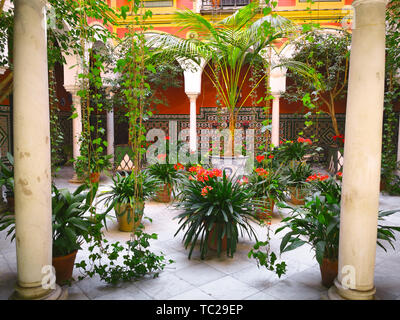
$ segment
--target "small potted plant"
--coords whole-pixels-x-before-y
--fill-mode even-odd
[[[88,185],[81,185],[72,193],[66,189],[58,189],[53,185],[52,209],[53,227],[53,265],[56,271],[57,284],[63,284],[72,278],[72,273],[77,252],[84,241],[88,241],[90,234],[90,228],[94,225],[96,220],[85,214],[87,213],[94,198],[96,191],[92,192],[87,191]]]
[[[269,223],[273,212],[275,204],[276,203],[284,200],[284,192],[287,182],[286,177],[282,175],[282,165],[278,165],[274,160],[274,156],[270,155],[266,157],[264,155],[260,155],[255,158],[261,165],[253,171],[249,178],[249,182],[248,186],[254,190],[254,197],[258,203],[257,208],[258,206],[257,212],[259,219],[267,219]]]
[[[339,182],[332,178],[324,179],[316,178],[312,183],[314,192],[305,205],[300,207],[294,208],[290,206],[281,206],[291,209],[294,214],[282,220],[283,226],[276,230],[276,234],[285,230],[290,229],[281,240],[280,249],[281,253],[289,251],[299,247],[306,243],[310,244],[315,252],[315,255],[320,267],[321,276],[323,285],[327,287],[331,286],[338,273],[339,242],[341,186]],[[389,242],[392,246],[395,239],[393,231],[400,231],[400,227],[396,227],[378,224],[378,245],[383,247],[380,241],[385,240]],[[379,220],[398,211],[397,209],[391,211],[379,212]]]
[[[178,196],[180,201],[176,205],[183,212],[177,216],[180,226],[175,235],[185,230],[183,239],[186,250],[190,246],[189,260],[198,241],[200,242],[200,249],[201,259],[205,258],[209,249],[216,250],[219,257],[222,251],[226,251],[228,257],[233,257],[239,240],[239,233],[248,235],[250,239],[253,237],[257,239],[254,231],[249,221],[256,221],[254,210],[253,191],[245,185],[241,183],[239,179],[226,176],[220,169],[205,169],[200,166],[196,166],[189,169],[192,174],[189,177],[182,185],[182,190]]]
[[[300,162],[305,162],[312,157],[315,153],[320,151],[322,149],[319,147],[315,147],[310,139],[306,139],[300,136],[296,141],[288,140],[281,142],[280,146],[274,149],[273,153],[275,157],[280,163],[284,163],[288,164],[293,167]]]
[[[77,251],[80,249],[83,242],[88,240],[90,233],[90,227],[95,224],[94,220],[85,215],[89,209],[97,189],[91,195],[87,190],[87,186],[83,184],[72,193],[66,189],[58,189],[53,185],[52,207],[53,245],[52,249],[53,255],[52,263],[55,269],[56,275],[56,282],[61,285],[66,283],[72,278],[72,274]],[[11,235],[11,241],[15,240],[15,214],[4,213],[0,218],[0,231],[8,229],[7,236]]]
[[[182,173],[185,171],[185,167],[181,164],[167,164],[155,163],[148,168],[149,174],[156,178],[163,183],[162,188],[155,194],[154,200],[167,203],[171,201],[171,192],[175,197],[175,190],[180,181],[186,176]]]
[[[288,180],[287,186],[291,197],[291,202],[296,205],[303,205],[305,202],[305,198],[309,191],[308,188],[309,188],[308,179],[313,173],[313,171],[309,165],[303,162],[300,162],[295,165],[286,167],[285,174]]]
[[[97,155],[92,154],[90,157],[90,163],[87,157],[83,155],[79,156],[75,163],[75,168],[79,180],[83,181],[88,178],[91,183],[99,183],[100,179],[101,172],[113,168],[110,160],[112,157],[112,155],[103,155],[95,154]]]
[[[13,156],[9,153],[7,153],[7,157],[9,164],[9,165],[6,164],[1,161],[0,162],[0,186],[4,186],[5,187],[5,191],[7,202],[9,212],[14,210],[14,160]]]
[[[102,194],[102,200],[108,208],[104,214],[106,214],[114,208],[119,225],[119,230],[125,232],[134,232],[140,225],[144,213],[145,201],[154,196],[157,191],[160,188],[161,182],[152,176],[147,171],[143,171],[139,173],[133,172],[129,174],[125,172],[123,174],[117,173],[113,178],[113,185],[111,190],[107,191]]]

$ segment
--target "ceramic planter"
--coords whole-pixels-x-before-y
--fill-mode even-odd
[[[323,285],[328,288],[332,286],[334,281],[338,274],[338,260],[331,260],[327,258],[324,258],[322,264],[320,264],[320,267],[322,282]]]
[[[169,203],[171,200],[171,193],[172,189],[170,184],[164,184],[163,188],[157,192],[155,197],[154,199],[155,201],[165,203]]]
[[[65,283],[69,280],[71,280],[74,266],[77,252],[77,250],[65,256],[57,257],[53,257],[52,259],[52,263],[55,269],[56,275],[56,283],[60,285],[66,284]]]
[[[144,209],[144,202],[138,202],[136,205],[136,214],[134,214],[134,208],[129,204],[116,204],[115,208],[116,215],[118,222],[119,226],[119,230],[125,232],[134,232],[139,226],[142,220]]]
[[[217,224],[214,224],[210,231],[207,244],[208,244],[208,248],[212,250],[217,251],[218,245],[218,243],[217,234],[213,240],[214,234],[216,232]],[[222,240],[221,247],[221,251],[226,251],[227,249],[227,235],[225,234]],[[222,228],[222,225],[219,226]]]

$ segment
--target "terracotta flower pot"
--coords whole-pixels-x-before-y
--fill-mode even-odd
[[[7,196],[7,204],[8,208],[10,211],[14,211],[15,205],[15,201],[14,196]]]
[[[142,220],[144,209],[144,202],[139,202],[136,209],[140,212],[135,215],[134,212],[134,208],[128,204],[116,204],[115,209],[116,215],[118,222],[119,226],[119,230],[125,232],[134,232],[140,225]]]
[[[156,195],[154,199],[159,202],[165,203],[169,203],[171,200],[171,193],[172,189],[170,184],[164,184],[163,188],[156,193]]]
[[[332,286],[334,281],[338,274],[338,260],[331,260],[327,258],[324,258],[322,264],[320,264],[320,267],[322,282],[323,285],[328,288]]]
[[[305,204],[305,200],[306,192],[296,187],[291,187],[289,188],[291,197],[291,202],[296,205],[303,205]]]
[[[214,224],[210,231],[210,233],[208,239],[208,248],[212,250],[217,251],[218,247],[218,242],[217,235],[214,236],[215,231],[216,233],[217,224]],[[221,246],[221,251],[226,251],[227,249],[227,236],[226,233],[222,239]],[[222,229],[222,224],[221,227]],[[212,238],[215,237],[214,239]]]
[[[77,250],[65,256],[57,257],[53,257],[52,259],[52,263],[55,269],[56,273],[56,283],[60,285],[62,285],[72,278],[72,275],[75,261],[77,252]]]
[[[268,199],[264,201],[264,206],[263,208],[259,208],[256,212],[259,219],[270,219],[273,213],[275,202],[273,199]]]
[[[90,173],[90,182],[93,183],[98,183],[100,179],[100,172],[92,172],[94,173]]]

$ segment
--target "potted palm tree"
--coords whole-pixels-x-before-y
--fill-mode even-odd
[[[119,230],[125,232],[133,232],[140,226],[144,211],[145,204],[144,202],[154,196],[161,186],[161,182],[146,171],[144,171],[137,173],[133,172],[129,174],[125,172],[123,174],[117,173],[113,179],[113,184],[111,190],[103,193],[101,201],[104,201],[107,208],[104,214],[106,214],[114,208],[119,225]]]
[[[165,59],[181,59],[189,62],[188,66],[194,64],[201,67],[204,61],[209,62],[211,67],[205,67],[203,71],[213,84],[216,89],[224,108],[229,115],[230,145],[233,147],[222,156],[231,163],[242,162],[240,158],[235,156],[234,132],[238,115],[241,109],[264,79],[268,75],[268,71],[263,74],[247,95],[242,96],[242,90],[251,69],[258,63],[263,63],[260,54],[277,39],[288,37],[296,29],[290,20],[275,14],[268,8],[261,9],[259,1],[254,1],[240,9],[233,14],[219,21],[211,22],[202,15],[189,10],[179,11],[175,14],[177,24],[181,26],[183,30],[187,29],[196,32],[200,37],[184,39],[170,34],[159,34],[151,36],[149,43],[152,48],[159,48],[152,53],[161,56]],[[308,68],[302,63],[287,61],[284,66],[306,75]],[[266,14],[262,18],[257,18],[262,11]]]
[[[233,257],[239,240],[239,233],[248,235],[250,239],[253,237],[257,239],[256,235],[249,221],[257,221],[254,211],[253,191],[245,185],[240,183],[237,177],[228,177],[219,169],[205,169],[199,166],[188,169],[193,173],[187,180],[182,183],[182,190],[178,197],[179,201],[176,205],[183,212],[176,217],[179,219],[180,226],[175,235],[184,230],[184,244],[186,249],[190,246],[189,255],[189,260],[198,241],[199,241],[201,258],[205,258],[209,249],[216,250],[219,257],[222,251],[226,251],[227,256]]]

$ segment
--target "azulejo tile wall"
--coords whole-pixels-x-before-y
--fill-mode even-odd
[[[206,107],[200,108],[200,112],[197,116],[197,131],[200,142],[208,138],[207,129],[224,128],[228,128],[228,121],[229,117],[226,113],[220,112],[218,108]],[[318,143],[324,150],[316,161],[327,162],[327,147],[333,142],[332,138],[335,134],[332,126],[330,117],[327,115],[319,115],[318,118],[314,117],[312,119],[315,124],[312,129],[304,132],[305,136],[310,136],[314,134],[320,139]],[[262,132],[262,122],[266,119],[266,115],[260,107],[243,107],[239,115],[236,126],[238,129],[243,128],[243,124],[248,122],[249,129],[255,129],[255,148],[265,141],[266,134]],[[183,114],[156,114],[145,123],[146,129],[158,128],[164,130],[167,135],[169,134],[169,121],[176,121],[177,125],[177,132],[189,128],[189,115]],[[300,114],[280,114],[280,135],[281,139],[293,140],[297,138],[299,132],[304,130],[304,116]],[[60,117],[65,139],[65,144],[72,144],[72,122],[69,118],[71,114],[62,112]],[[128,143],[124,137],[128,135],[127,125],[115,122],[115,145]],[[338,114],[337,118],[340,132],[344,132],[345,114]],[[106,128],[106,116],[98,116],[102,121],[104,127]]]

